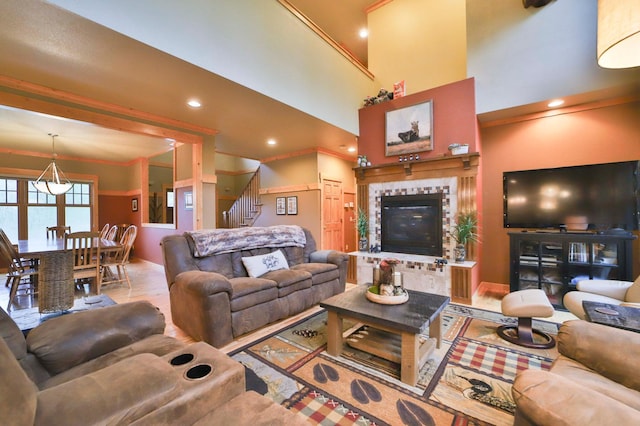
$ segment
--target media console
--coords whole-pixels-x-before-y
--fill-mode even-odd
[[[636,236],[630,233],[617,231],[609,233],[551,232],[531,231],[527,232],[510,232],[510,292],[532,288],[542,289],[556,308],[565,309],[562,300],[565,293],[576,289],[577,282],[584,279],[607,279],[633,281],[632,270],[632,243]]]

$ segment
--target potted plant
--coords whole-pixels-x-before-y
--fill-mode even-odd
[[[449,233],[456,242],[457,244],[454,250],[455,261],[459,263],[464,262],[466,258],[466,251],[465,247],[468,242],[474,242],[478,240],[477,227],[477,218],[475,212],[463,212],[458,215],[457,222],[452,228]]]
[[[359,238],[359,251],[368,251],[368,218],[366,212],[361,208],[359,208],[357,217],[356,222],[356,227]]]

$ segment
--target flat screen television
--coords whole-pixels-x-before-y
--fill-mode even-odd
[[[504,207],[503,218],[505,228],[532,228],[543,229],[547,228],[602,231],[615,228],[630,230],[638,230],[638,217],[639,161],[623,162],[545,169],[503,172]]]

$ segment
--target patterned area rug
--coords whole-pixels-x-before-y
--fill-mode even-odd
[[[421,369],[417,386],[409,386],[399,381],[399,365],[346,346],[341,357],[332,357],[326,353],[326,312],[322,311],[283,330],[251,344],[231,354],[233,358],[242,363],[264,382],[262,392],[287,408],[308,418],[313,424],[327,425],[512,425],[515,406],[511,394],[511,385],[517,372],[526,369],[549,369],[552,361],[557,355],[557,349],[529,349],[511,344],[498,337],[495,331],[500,324],[516,324],[516,320],[497,313],[451,304],[443,312],[443,344],[430,357]],[[553,335],[557,334],[557,324],[535,320],[533,326]],[[351,323],[345,325],[345,329],[356,328],[358,333],[367,333],[366,329]]]

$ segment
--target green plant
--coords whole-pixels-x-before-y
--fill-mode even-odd
[[[357,217],[356,222],[356,226],[357,232],[360,238],[367,238],[368,234],[368,218],[366,212],[361,208],[359,208]]]
[[[457,222],[452,228],[449,233],[456,242],[461,245],[465,245],[469,242],[474,242],[478,240],[477,227],[477,218],[475,212],[463,212],[458,215]]]

